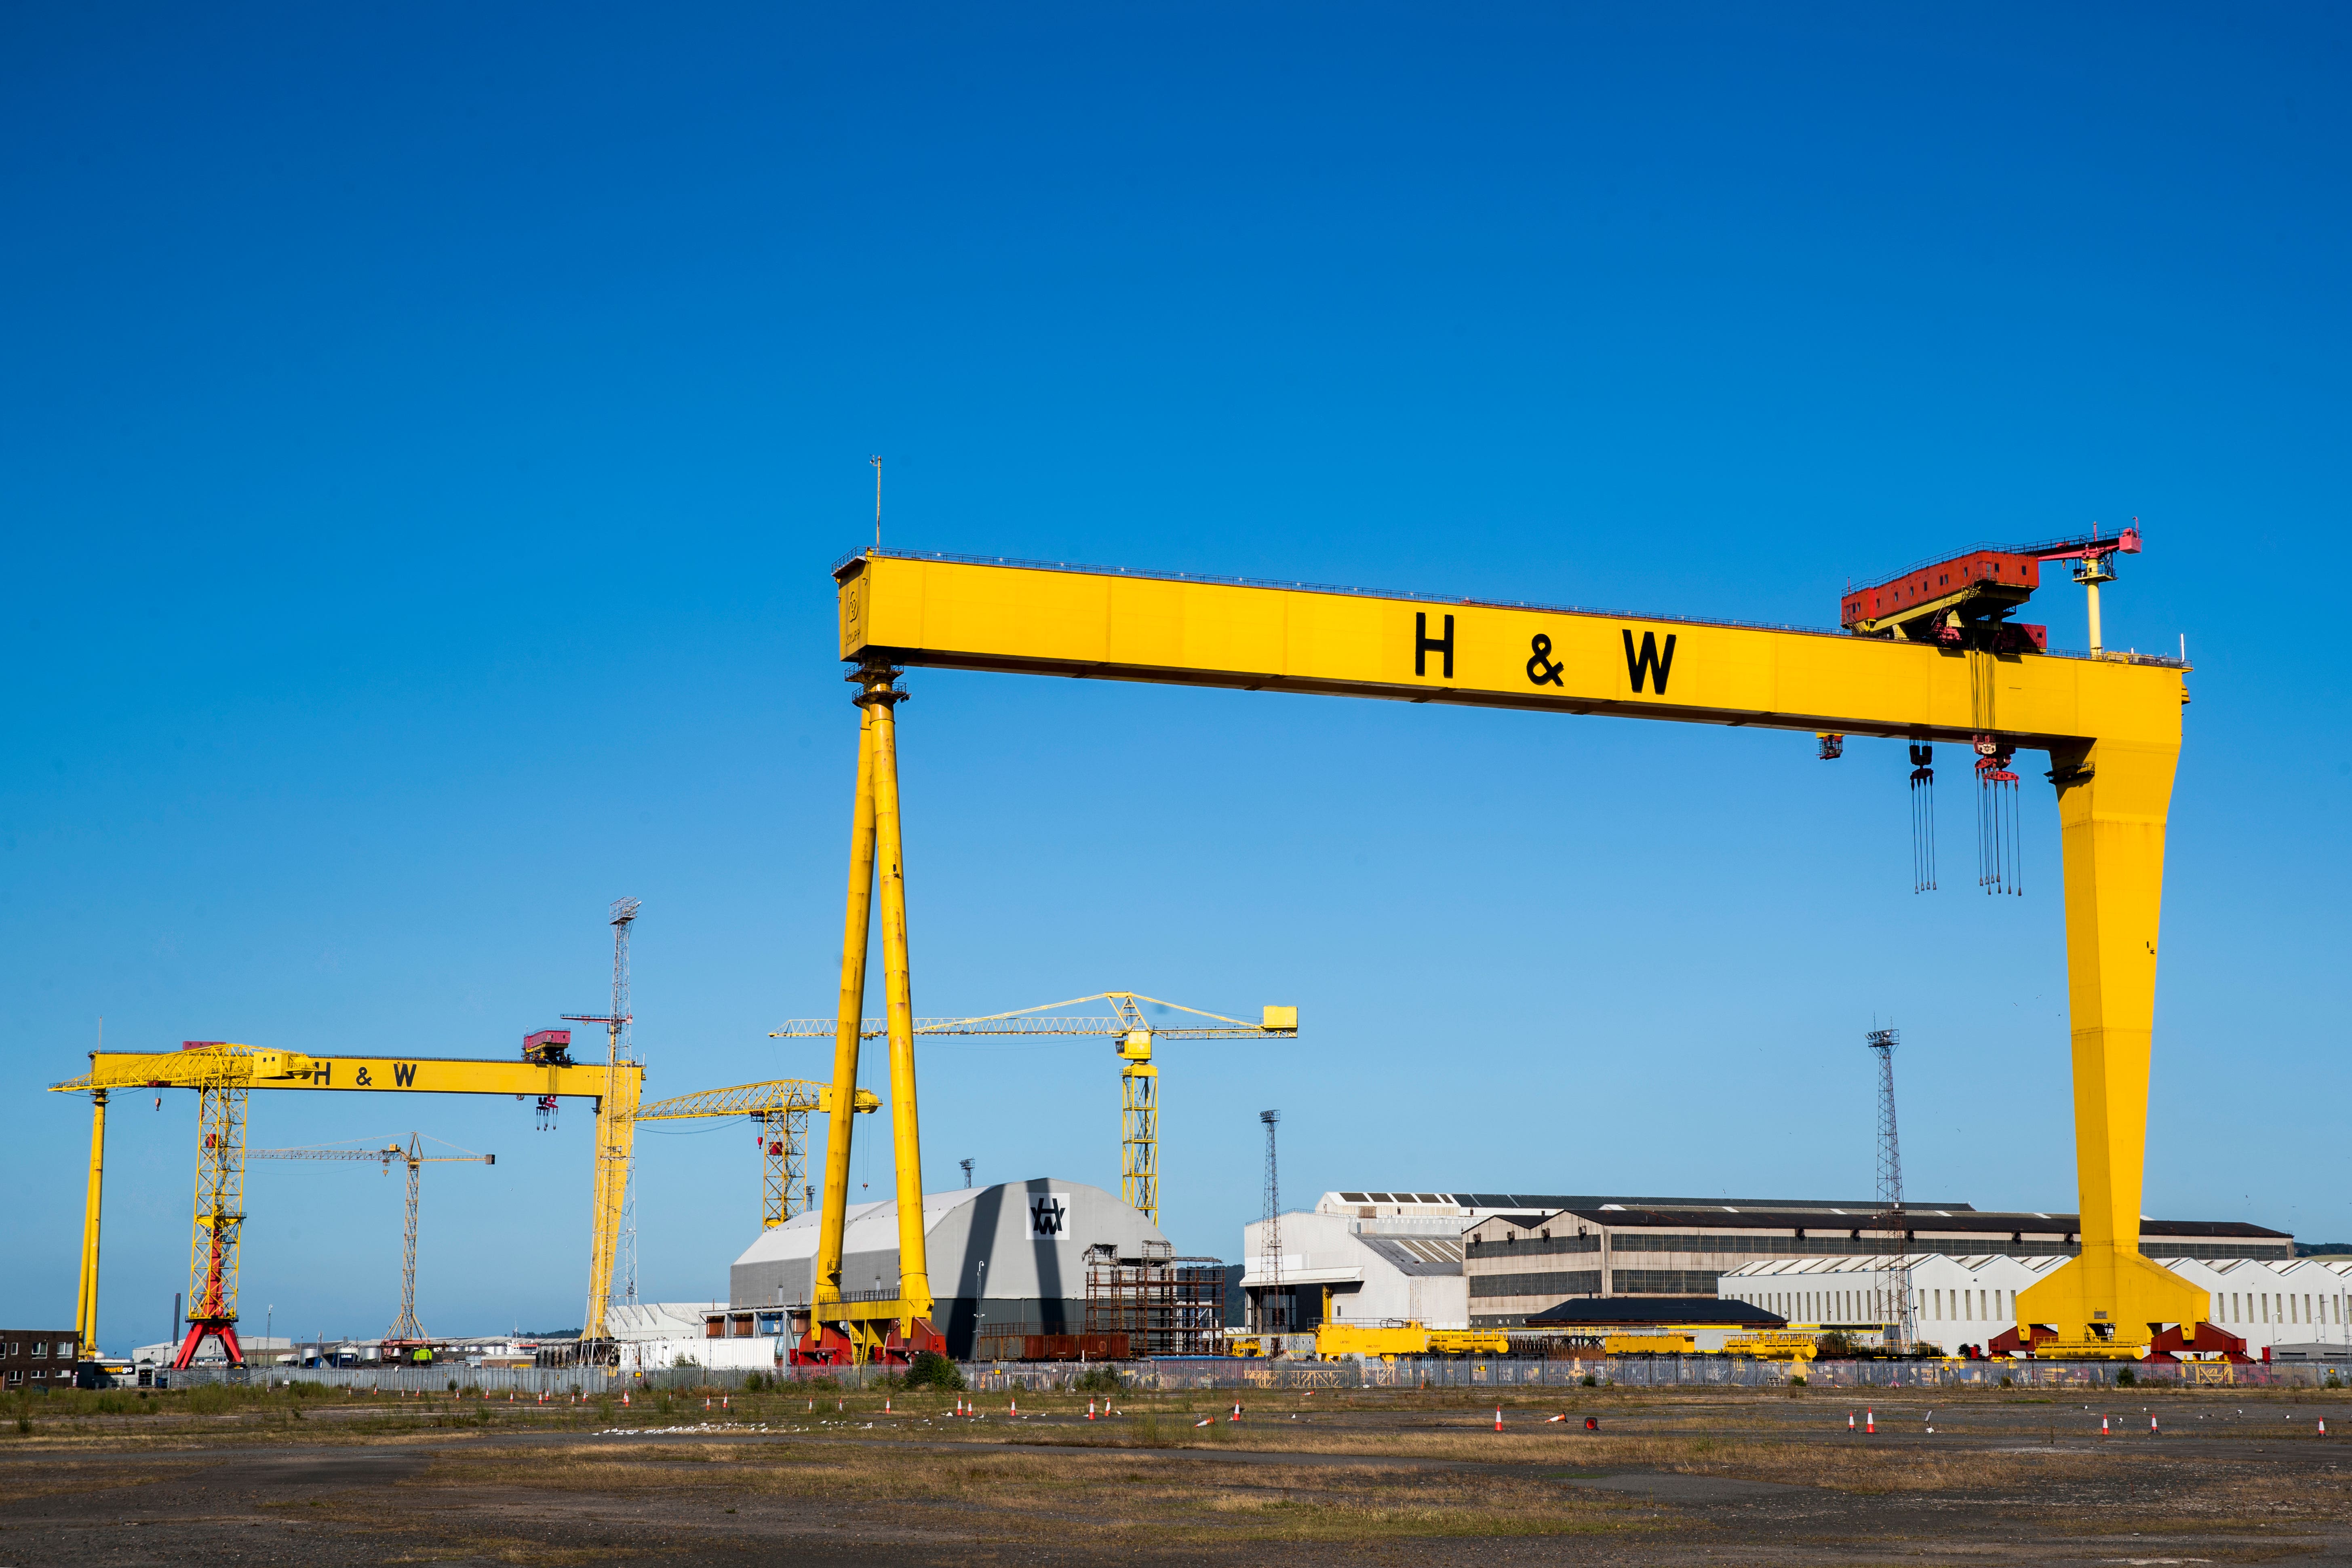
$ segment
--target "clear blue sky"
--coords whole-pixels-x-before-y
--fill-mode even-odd
[[[2141,518],[2149,545],[2107,596],[2111,644],[2189,651],[2198,667],[2171,833],[2147,1210],[2352,1237],[2344,1176],[2347,690],[2330,599],[2346,505],[2347,23],[2333,7],[1428,6],[625,7],[16,7],[0,27],[0,506],[9,559],[0,842],[6,978],[0,1317],[70,1320],[87,1110],[40,1090],[88,1051],[213,1037],[310,1049],[490,1056],[605,994],[608,900],[637,895],[636,1033],[657,1094],[827,1068],[763,1032],[833,995],[855,721],[833,653],[829,562],[870,534],[870,453],[887,458],[887,539],[899,545],[1832,625],[1842,584],[1946,547]],[[1296,1047],[1167,1048],[1167,1225],[1184,1250],[1234,1257],[1259,1200],[1258,1108],[1283,1107],[1285,1185],[1848,1195],[1871,1187],[1871,1022],[1896,1020],[1913,1194],[2049,1210],[2074,1202],[2054,821],[2030,768],[2026,899],[1976,896],[1966,795],[1945,792],[1943,893],[1911,895],[1901,748],[1859,742],[1833,766],[1793,735],[936,672],[902,713],[918,1011],[989,1012],[1115,986],[1225,1011],[1299,1005]],[[257,1146],[427,1132],[500,1158],[428,1173],[421,1310],[439,1331],[577,1323],[584,1288],[587,1114],[541,1134],[518,1104],[256,1097]],[[1116,1186],[1116,1075],[1107,1047],[936,1047],[921,1063],[929,1184],[1055,1173]],[[394,1310],[398,1185],[364,1168],[254,1166],[244,1300],[252,1327],[379,1332]],[[160,1337],[184,1272],[194,1109],[185,1093],[117,1109],[101,1324],[110,1347]],[[739,1125],[645,1141],[643,1292],[716,1296],[757,1221],[752,1138]],[[2077,593],[2036,600],[2061,646],[2084,642]],[[877,1135],[857,1176],[887,1186]]]

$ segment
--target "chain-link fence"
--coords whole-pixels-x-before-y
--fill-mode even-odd
[[[1203,1357],[1111,1363],[972,1363],[961,1366],[968,1386],[980,1392],[1072,1391],[1111,1372],[1124,1387],[1149,1391],[1574,1387],[1787,1387],[1799,1379],[1819,1389],[2117,1387],[2126,1374],[2138,1386],[2325,1387],[2352,1383],[2352,1365],[2204,1363],[2159,1363],[2007,1361],[1760,1361],[1722,1355],[1550,1359],[1437,1357],[1323,1362]],[[217,1383],[282,1387],[293,1382],[385,1393],[466,1393],[530,1401],[615,1394],[626,1389],[743,1391],[754,1376],[770,1384],[819,1384],[850,1389],[881,1385],[890,1368],[778,1368],[769,1373],[686,1367],[638,1373],[609,1368],[497,1368],[438,1365],[388,1368],[198,1368],[154,1373],[154,1386],[182,1388]]]

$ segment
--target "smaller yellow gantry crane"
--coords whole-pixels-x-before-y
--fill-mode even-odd
[[[1158,1039],[1260,1039],[1297,1037],[1298,1009],[1294,1006],[1265,1006],[1256,1025],[1131,992],[1107,992],[997,1015],[963,1018],[915,1019],[913,1032],[917,1036],[1109,1036],[1120,1063],[1121,1198],[1158,1225],[1160,1194],[1159,1069],[1152,1054]],[[837,1026],[830,1017],[790,1020],[770,1037],[834,1037]],[[1142,1005],[1165,1008],[1205,1021],[1199,1024],[1155,1025],[1145,1017]],[[1061,1016],[1058,1010],[1107,1000],[1117,1010],[1113,1016]],[[866,1038],[887,1037],[886,1021],[867,1018],[861,1032]]]
[[[777,1227],[811,1206],[813,1189],[804,1183],[808,1115],[812,1110],[830,1114],[833,1101],[833,1086],[806,1080],[773,1080],[690,1093],[645,1104],[633,1112],[637,1121],[745,1117],[759,1124],[762,1171],[762,1227]],[[870,1113],[879,1108],[879,1098],[870,1090],[858,1089],[853,1110]]]
[[[395,1142],[380,1149],[354,1149],[326,1146],[248,1151],[247,1159],[340,1162],[376,1161],[388,1175],[394,1160],[404,1163],[408,1173],[403,1255],[402,1301],[399,1316],[385,1336],[385,1346],[421,1344],[426,1338],[416,1318],[415,1307],[421,1164],[434,1163],[495,1164],[496,1156],[462,1150],[455,1155],[429,1156],[422,1153],[422,1135],[413,1132],[406,1149]]]

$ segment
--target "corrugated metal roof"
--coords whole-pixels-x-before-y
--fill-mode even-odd
[[[1360,1242],[1384,1258],[1403,1274],[1413,1276],[1446,1276],[1462,1274],[1463,1254],[1458,1241],[1439,1237],[1358,1237]]]

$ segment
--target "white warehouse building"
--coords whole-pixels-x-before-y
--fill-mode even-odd
[[[2207,1321],[2246,1342],[2250,1356],[2283,1352],[2298,1360],[2315,1353],[2352,1354],[2352,1258],[2336,1258],[2207,1259],[2166,1257],[2156,1261],[2211,1296]],[[1983,1347],[2015,1327],[2016,1297],[2067,1260],[2063,1258],[1933,1254],[1908,1259],[1917,1337],[1955,1354],[1962,1343]],[[1886,1260],[1884,1257],[1798,1258],[1759,1260],[1720,1276],[1718,1296],[1759,1306],[1797,1322],[1868,1327],[1881,1321],[1872,1304]]]

